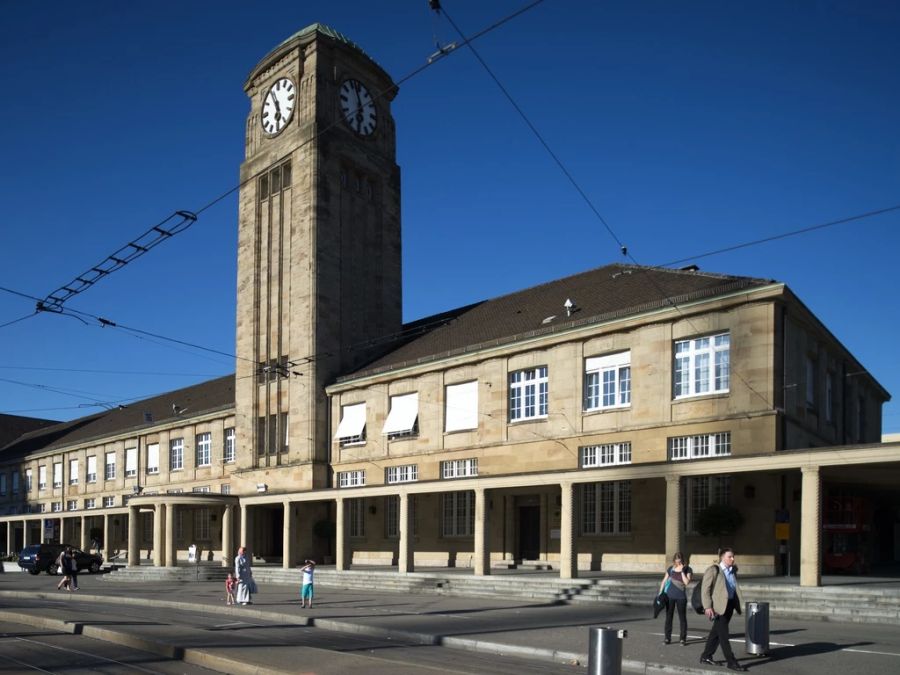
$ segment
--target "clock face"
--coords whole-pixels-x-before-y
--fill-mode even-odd
[[[284,77],[278,79],[269,90],[265,97],[263,104],[261,121],[263,129],[268,135],[275,135],[282,131],[290,120],[296,104],[296,91],[294,83],[288,78]]]
[[[350,79],[344,81],[340,88],[340,106],[344,119],[353,131],[362,136],[367,136],[373,133],[376,127],[377,116],[374,101],[367,88],[357,80]]]

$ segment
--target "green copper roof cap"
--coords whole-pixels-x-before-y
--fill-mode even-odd
[[[297,38],[301,38],[316,32],[332,38],[345,44],[357,50],[363,54],[366,54],[358,45],[341,33],[327,25],[320,23],[314,23],[300,30],[279,44],[276,50],[287,43]]]

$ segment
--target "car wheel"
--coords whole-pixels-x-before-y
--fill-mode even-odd
[[[28,570],[29,574],[33,575],[37,575],[41,572],[40,571],[34,568],[32,568]]]
[[[98,573],[100,571],[101,567],[100,563],[96,561],[92,561],[89,567],[89,572],[92,574]]]
[[[52,564],[48,567],[47,572],[50,575],[57,575],[59,571],[59,567],[56,563]]]

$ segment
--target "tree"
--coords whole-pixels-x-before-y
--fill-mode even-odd
[[[718,538],[718,548],[722,548],[723,538],[729,538],[744,524],[744,518],[738,509],[730,505],[724,504],[712,504],[698,513],[695,522],[696,529],[701,535]]]

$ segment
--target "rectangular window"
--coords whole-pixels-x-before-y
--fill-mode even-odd
[[[32,469],[26,469],[25,474],[25,489],[26,493],[30,493],[33,488],[33,476]]]
[[[220,492],[221,494],[226,495],[231,494],[230,485],[231,484],[221,484],[220,488]]]
[[[390,411],[385,421],[382,433],[387,436],[389,441],[399,439],[414,437],[418,435],[418,393],[390,396]]]
[[[719,432],[710,434],[669,438],[669,460],[675,461],[731,455],[731,443],[730,432]]]
[[[589,411],[594,410],[627,407],[631,402],[630,350],[600,357],[592,357],[585,360],[584,401],[584,410]]]
[[[349,537],[361,538],[365,536],[365,499],[361,498],[347,500],[346,505],[349,517]]]
[[[77,509],[77,500],[68,500],[67,503],[67,511],[76,511]]]
[[[58,488],[62,487],[63,479],[63,465],[60,461],[53,464],[53,487]]]
[[[210,510],[206,507],[202,507],[194,510],[194,538],[199,541],[210,541]]]
[[[582,534],[589,535],[616,535],[629,534],[631,530],[631,481],[626,481],[606,482],[584,484],[581,488],[581,514]]]
[[[545,365],[537,368],[513,372],[509,376],[509,421],[515,421],[544,418],[548,415],[548,369]]]
[[[105,454],[105,480],[111,480],[116,478],[116,456],[114,452],[110,452]]]
[[[806,375],[805,379],[806,389],[806,405],[808,409],[816,409],[816,394],[817,384],[816,380],[817,362],[814,357],[807,355],[805,364],[806,366]]]
[[[95,509],[96,507],[96,499],[94,498],[88,498],[84,500],[84,508],[87,509]]]
[[[138,461],[137,448],[135,447],[125,449],[125,477],[133,477],[137,476],[137,467]]]
[[[340,443],[341,447],[357,444],[361,444],[366,442],[366,403],[358,403],[360,404],[347,405],[342,407],[342,416],[335,437]]]
[[[47,510],[47,504],[45,503],[40,503],[38,506],[38,512],[41,513],[45,513]]]
[[[825,384],[825,412],[826,422],[830,423],[834,422],[834,374],[830,371],[826,373]]]
[[[211,466],[211,433],[207,432],[196,435],[195,439],[196,447],[196,466],[198,467]]]
[[[470,458],[468,459],[441,461],[441,479],[450,479],[468,477],[474,477],[478,475],[478,462],[477,458]]]
[[[441,528],[441,536],[446,537],[464,537],[473,536],[474,532],[475,502],[475,496],[473,491],[460,491],[441,494],[442,513]]]
[[[61,512],[62,512],[62,502],[57,501],[52,503],[51,508],[52,512],[56,513]]]
[[[236,459],[236,433],[235,428],[227,428],[225,431],[225,441],[223,459],[225,463],[233,463]]]
[[[79,485],[79,459],[73,459],[69,461],[69,485]]]
[[[11,475],[12,475],[12,494],[16,496],[19,492],[20,486],[20,480],[18,471],[14,471]]]
[[[415,463],[410,465],[406,465],[390,467],[386,468],[386,482],[389,484],[415,482],[418,480],[418,468]]]
[[[0,473],[0,496],[5,496],[7,493],[7,473]]]
[[[39,472],[38,487],[39,490],[46,489],[47,485],[47,466],[39,466],[38,474]]]
[[[478,429],[478,381],[472,381],[459,384],[449,385],[445,388],[445,431],[449,432],[474,429]]]
[[[674,391],[675,399],[706,394],[728,392],[730,384],[730,336],[728,332],[716,335],[675,342]]]
[[[210,486],[196,486],[192,488],[191,492],[194,493],[211,493]]]
[[[106,508],[115,507],[115,496],[104,496],[103,499],[103,507]]]
[[[159,444],[157,443],[147,444],[147,474],[153,475],[159,473]]]
[[[366,474],[365,470],[356,470],[352,471],[348,471],[338,472],[339,487],[344,488],[351,487],[364,486],[366,483]]]
[[[184,443],[183,438],[178,438],[170,440],[169,465],[169,471],[183,470],[184,448]]]
[[[95,483],[97,480],[97,460],[96,456],[89,456],[87,459],[87,470],[86,479],[87,483]]]
[[[398,539],[400,536],[400,497],[397,495],[386,496],[384,501],[385,525],[385,535],[387,538]],[[409,516],[409,524],[410,532],[414,537],[417,533],[416,522],[416,496],[411,494],[408,498],[410,511]]]
[[[593,446],[587,446],[580,449],[581,468],[590,468],[613,465],[630,464],[632,460],[631,446],[630,442],[621,443],[607,444]]]
[[[685,533],[696,533],[696,520],[699,513],[710,506],[716,504],[730,504],[731,480],[730,476],[699,476],[697,477],[687,477],[682,491],[682,526]]]

